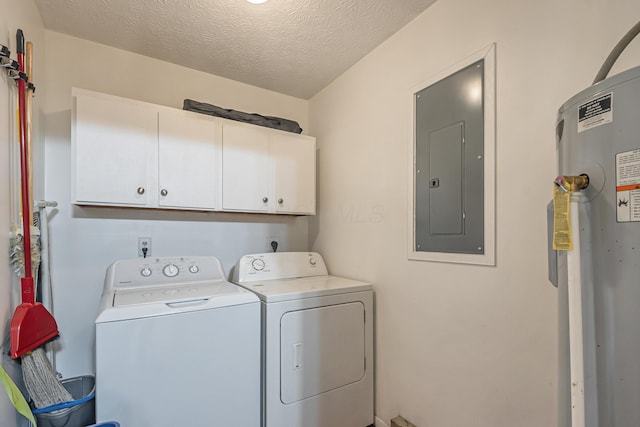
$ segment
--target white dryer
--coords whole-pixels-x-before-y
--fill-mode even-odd
[[[102,297],[96,322],[96,422],[117,421],[123,426],[151,426],[158,427],[231,425],[241,427],[256,427],[260,422],[260,306],[258,299],[253,293],[226,281],[221,265],[215,257],[174,257],[166,258],[118,260],[108,268]]]
[[[374,423],[373,292],[371,284],[329,275],[323,259],[318,253],[283,252],[247,255],[241,258],[234,268],[232,280],[255,293],[261,299],[263,344],[262,351],[263,375],[262,383],[263,401],[263,427],[365,427]]]

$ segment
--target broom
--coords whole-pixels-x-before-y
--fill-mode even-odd
[[[58,379],[45,354],[43,348],[40,346],[31,351],[27,351],[21,354],[23,378],[28,392],[35,406],[41,408],[74,399]],[[31,179],[24,179],[29,174],[23,168],[30,170],[31,159],[30,154],[32,105],[33,85],[29,84],[24,97],[25,82],[19,81],[19,101],[24,101],[20,108],[20,131],[22,151],[22,185],[27,187],[22,189],[23,196],[31,194]],[[32,278],[31,247],[30,243],[32,219],[30,215],[32,203],[28,197],[23,197],[22,201],[23,221],[23,238],[24,248],[23,253],[24,277]],[[24,39],[22,31],[18,29],[17,36],[18,61],[20,65],[20,71],[24,71]],[[33,56],[33,47],[30,41],[27,45],[27,72],[29,83],[32,78],[33,70],[32,64]],[[34,304],[27,304],[26,311],[31,310]],[[12,346],[12,353],[18,353]],[[29,154],[26,159],[24,155],[25,151]],[[25,253],[26,248],[29,248],[29,253]],[[23,306],[24,302],[24,287],[23,289]],[[12,334],[14,324],[12,319]],[[57,325],[55,331],[57,336]]]

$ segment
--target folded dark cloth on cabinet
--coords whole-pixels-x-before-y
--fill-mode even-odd
[[[204,103],[189,99],[185,99],[183,105],[183,109],[186,110],[209,115],[237,121],[249,123],[257,125],[281,130],[299,134],[302,132],[302,129],[296,121],[281,118],[277,117],[265,116],[253,113],[246,113],[230,109],[226,109],[210,104]]]

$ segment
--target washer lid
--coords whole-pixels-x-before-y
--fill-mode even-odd
[[[160,302],[167,303],[174,303],[206,298],[208,299],[224,297],[227,301],[235,300],[239,297],[242,301],[246,296],[245,290],[229,282],[220,280],[220,281],[167,286],[163,286],[132,289],[119,289],[114,291],[113,307],[120,307],[130,305],[136,305]]]
[[[372,285],[369,283],[333,276],[318,276],[313,277],[247,282],[240,285],[252,291],[263,301],[267,303],[297,299],[318,297],[355,292],[372,290]]]
[[[96,323],[134,319],[138,318],[177,314],[194,311],[220,308],[258,302],[258,298],[252,293],[241,287],[226,281],[221,281],[194,283],[169,286],[160,286],[151,288],[121,289],[103,296],[102,310],[96,319]]]

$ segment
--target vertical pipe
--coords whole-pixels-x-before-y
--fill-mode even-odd
[[[567,252],[568,288],[569,323],[570,359],[571,393],[571,413],[572,427],[585,427],[586,420],[585,411],[584,354],[583,327],[582,296],[582,279],[580,245],[579,203],[581,198],[580,192],[575,192],[571,194],[570,211],[570,220],[573,243],[573,250]]]
[[[42,287],[42,303],[49,312],[53,315],[53,300],[51,284],[49,255],[48,214],[46,206],[57,205],[57,203],[48,203],[44,201],[37,201],[37,208],[40,214],[40,226],[41,254],[40,271]],[[55,352],[53,348],[56,343],[50,343],[45,346],[47,356],[54,371],[56,370]]]

